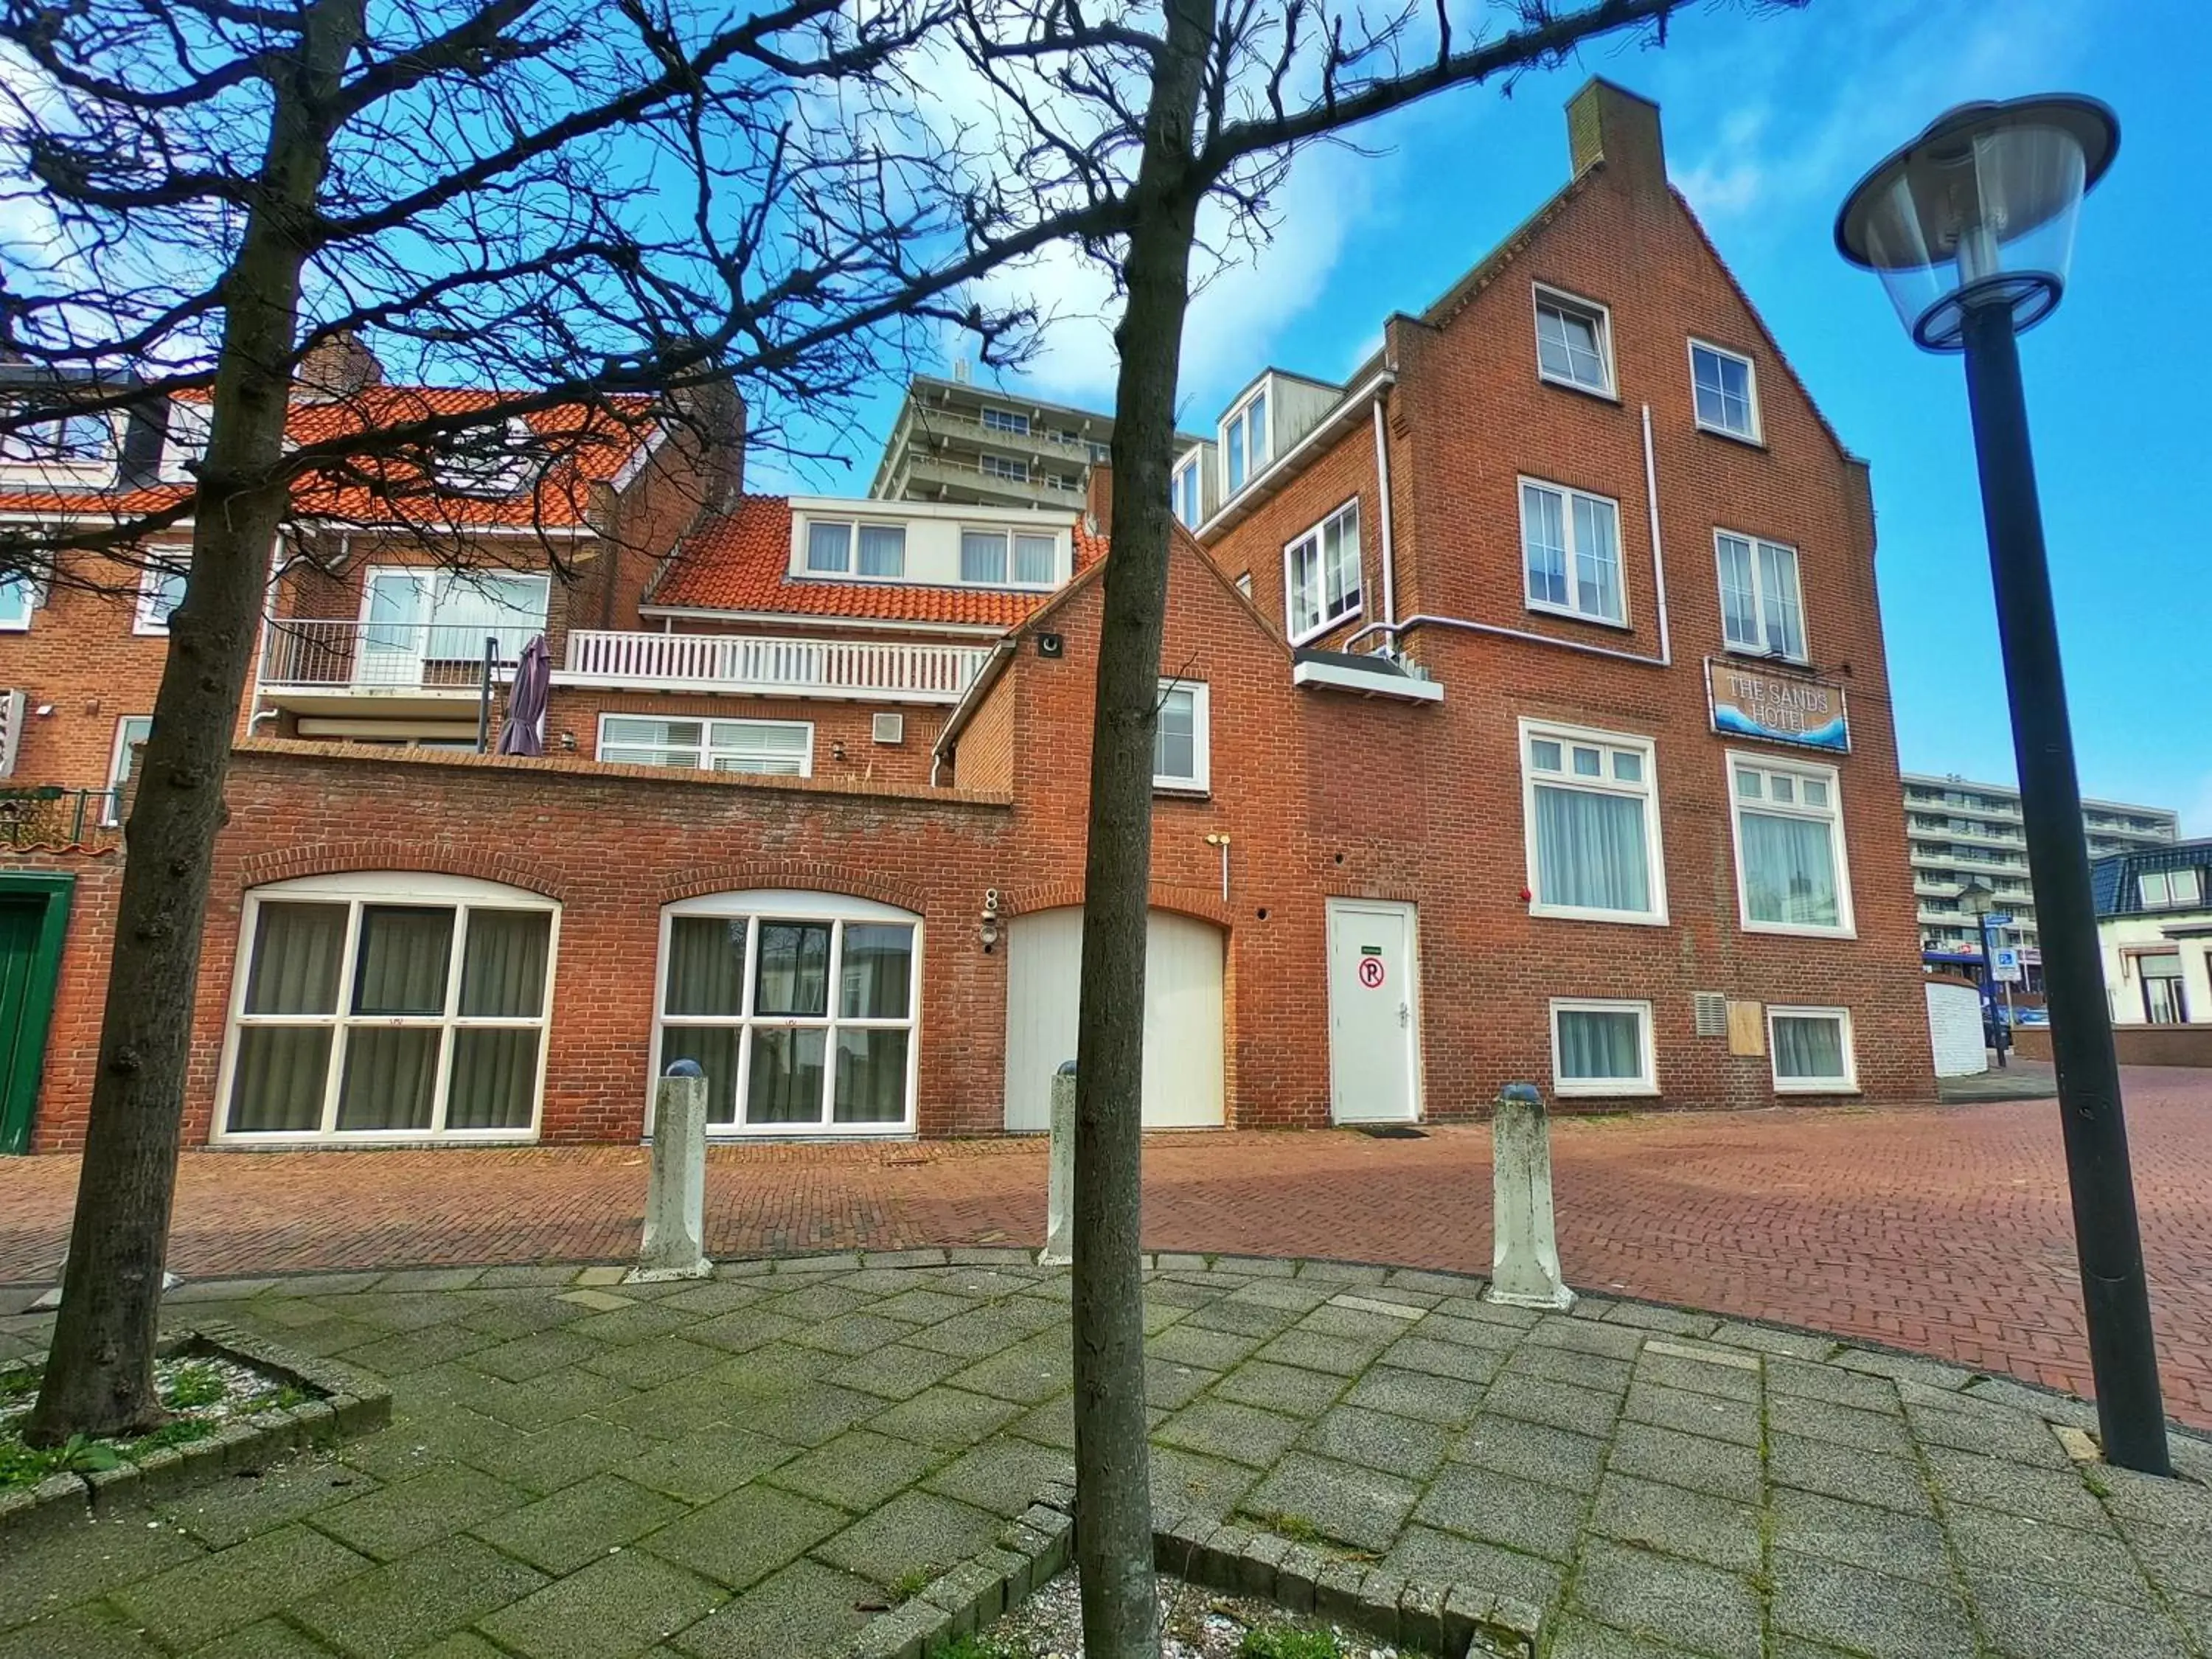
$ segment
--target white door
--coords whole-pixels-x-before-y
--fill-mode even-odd
[[[1209,923],[1157,909],[1150,916],[1147,936],[1142,1121],[1146,1127],[1218,1127],[1224,1122],[1224,935]],[[1014,917],[1007,931],[1006,1127],[1012,1132],[1044,1132],[1049,1128],[1050,1082],[1061,1062],[1075,1058],[1082,933],[1081,908],[1069,906]]]
[[[1412,1121],[1417,1117],[1419,998],[1414,975],[1414,909],[1411,904],[1331,899],[1327,905],[1333,1120],[1337,1122]]]

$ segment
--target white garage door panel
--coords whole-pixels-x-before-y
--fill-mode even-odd
[[[1156,909],[1148,922],[1142,1115],[1146,1127],[1218,1127],[1224,1121],[1223,1022],[1223,939],[1219,930],[1194,919]],[[1060,1065],[1075,1054],[1082,933],[1080,908],[1070,907],[1014,917],[1008,931],[1006,1127],[1016,1133],[1048,1130],[1051,1079]]]

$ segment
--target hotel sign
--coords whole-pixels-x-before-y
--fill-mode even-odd
[[[1712,728],[1723,735],[1755,738],[1848,754],[1850,745],[1844,690],[1831,683],[1755,671],[1709,657],[1705,661]]]

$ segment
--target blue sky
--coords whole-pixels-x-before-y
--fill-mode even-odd
[[[1279,199],[1273,243],[1255,258],[1221,273],[1196,304],[1186,343],[1182,425],[1208,430],[1224,400],[1266,362],[1337,380],[1375,347],[1383,316],[1431,300],[1565,179],[1565,98],[1591,72],[1607,75],[1662,103],[1670,170],[1847,445],[1871,461],[1880,529],[1878,566],[1904,766],[2008,781],[2014,775],[1961,368],[1911,348],[1875,280],[1842,264],[1830,238],[1839,199],[1864,169],[1953,102],[2054,89],[2090,93],[2116,107],[2124,138],[2114,170],[2086,205],[2068,301],[2022,344],[2083,789],[2093,795],[2181,807],[2185,831],[2212,836],[2212,553],[2190,527],[2212,521],[2212,469],[2202,392],[2212,375],[2212,338],[2191,301],[2212,265],[2203,123],[2212,10],[2197,0],[1818,0],[1801,15],[1726,5],[1681,15],[1666,51],[1601,48],[1555,73],[1523,79],[1508,100],[1485,89],[1438,99],[1364,135],[1380,155],[1323,149],[1302,156]],[[1034,277],[1062,313],[1027,382],[1040,395],[1103,406],[1111,400],[1111,356],[1096,287],[1065,268]],[[847,488],[864,490],[872,454]]]

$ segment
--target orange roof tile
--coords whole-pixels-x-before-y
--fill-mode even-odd
[[[865,580],[795,579],[790,575],[792,507],[787,496],[748,495],[730,513],[709,521],[683,542],[646,598],[648,606],[755,613],[787,613],[884,621],[1013,627],[1049,599],[1052,594],[959,586],[930,586]],[[1075,572],[1079,576],[1104,558],[1108,541],[1079,520],[1073,536]]]

